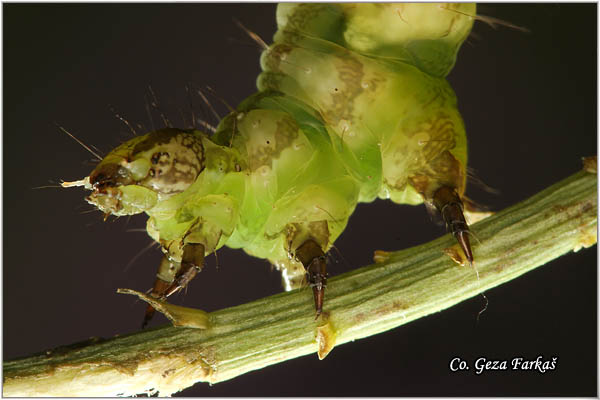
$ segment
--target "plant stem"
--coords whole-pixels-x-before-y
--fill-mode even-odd
[[[163,395],[174,393],[201,381],[214,383],[224,381],[253,370],[314,352],[323,358],[334,346],[382,332],[446,308],[517,277],[570,251],[593,245],[597,240],[597,174],[581,171],[522,202],[477,223],[472,228],[480,242],[474,246],[475,268],[458,266],[447,254],[458,254],[452,237],[447,235],[424,245],[379,256],[383,261],[330,279],[326,294],[324,315],[315,321],[311,290],[296,290],[208,314],[208,330],[166,326],[125,336],[68,346],[25,358],[4,363],[4,396],[103,396],[130,395],[158,391]]]

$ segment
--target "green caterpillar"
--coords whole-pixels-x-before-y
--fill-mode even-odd
[[[244,249],[248,254],[268,260],[281,271],[286,289],[298,288],[306,279],[313,289],[317,317],[323,310],[327,275],[325,254],[343,231],[357,203],[386,197],[399,204],[430,204],[440,211],[450,231],[457,238],[469,263],[473,260],[461,198],[465,190],[467,154],[465,130],[453,92],[445,78],[453,66],[460,46],[469,33],[476,13],[475,4],[335,4],[279,4],[274,43],[262,52],[258,91],[222,120],[213,136],[196,130],[166,128],[133,138],[110,152],[86,178],[62,186],[83,186],[93,192],[86,199],[108,215],[148,214],[147,232],[161,244],[164,254],[151,295],[163,299],[186,286],[203,267],[204,257],[223,246]],[[149,305],[143,323],[147,323],[155,310]]]

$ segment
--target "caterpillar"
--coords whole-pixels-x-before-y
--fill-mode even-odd
[[[148,251],[125,271],[125,266],[150,240],[144,232],[128,232],[146,220],[144,215],[102,221],[74,188],[59,195],[51,189],[33,190],[29,188],[87,174],[94,168],[82,163],[87,157],[55,129],[54,120],[87,143],[107,151],[132,134],[107,108],[110,103],[127,119],[151,129],[144,106],[143,89],[151,84],[171,122],[190,108],[183,88],[186,83],[209,84],[233,106],[253,91],[259,67],[257,52],[232,21],[233,16],[268,41],[274,32],[275,5],[207,4],[62,6],[9,4],[5,6],[5,148],[4,234],[4,356],[7,360],[93,336],[111,337],[139,323],[134,302],[114,294],[115,287],[150,288],[159,254]],[[491,305],[474,328],[474,316],[481,308],[481,299],[475,299],[401,328],[338,348],[332,355],[342,363],[322,363],[314,357],[303,357],[280,368],[268,368],[254,372],[251,379],[236,379],[211,386],[200,384],[186,391],[187,395],[416,395],[481,395],[492,393],[595,393],[594,360],[588,350],[596,341],[595,314],[596,253],[582,251],[573,253],[497,289],[486,292]],[[463,45],[449,79],[457,94],[468,134],[469,163],[489,185],[501,190],[501,196],[490,196],[470,186],[467,192],[496,211],[520,201],[580,168],[579,157],[596,148],[596,86],[591,84],[596,76],[596,4],[478,4],[478,12],[528,27],[532,35],[475,23],[473,35]],[[335,244],[347,262],[331,263],[329,271],[335,275],[370,262],[373,249],[398,249],[427,241],[444,231],[428,222],[424,207],[398,206],[388,200],[360,204]],[[270,271],[266,261],[247,256],[243,251],[221,249],[216,270],[213,256],[185,295],[170,299],[217,310],[281,291],[278,271]],[[525,353],[535,358],[538,353],[560,355],[562,367],[544,379],[521,380],[509,387],[495,375],[448,374],[447,363],[456,355],[495,355],[508,358]],[[574,326],[580,326],[578,342],[566,341]],[[15,10],[20,8],[36,18],[15,19]],[[312,306],[310,289],[306,287],[307,309]],[[540,328],[545,332],[540,344]]]
[[[198,130],[163,128],[131,139],[110,152],[85,179],[63,183],[64,187],[81,186],[93,192],[85,199],[107,215],[148,214],[147,233],[161,245],[164,254],[151,295],[163,299],[186,287],[204,266],[204,257],[224,246],[244,249],[248,254],[267,260],[281,271],[286,289],[300,288],[306,280],[313,289],[316,318],[322,313],[327,282],[327,253],[345,227],[357,204],[383,197],[401,205],[426,203],[438,210],[470,263],[473,257],[463,210],[467,158],[465,130],[454,93],[445,78],[455,62],[458,49],[471,30],[476,10],[474,4],[283,4],[277,7],[278,30],[273,43],[262,52],[257,94],[249,97],[222,120],[213,136]],[[149,305],[144,318],[144,326],[155,311]]]

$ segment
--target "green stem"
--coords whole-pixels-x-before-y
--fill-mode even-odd
[[[330,279],[326,294],[324,316],[315,322],[311,290],[296,290],[208,314],[208,329],[179,328],[168,326],[102,341],[73,345],[25,358],[4,363],[4,396],[98,396],[131,395],[158,390],[162,396],[179,391],[199,381],[221,382],[256,369],[318,351],[323,358],[334,346],[382,332],[449,307],[514,278],[570,251],[593,245],[597,239],[597,175],[582,171],[522,202],[477,223],[472,228],[480,242],[473,241],[477,275],[472,268],[459,266],[442,251],[451,252],[455,247],[453,238],[448,235],[423,245],[387,255],[386,260]]]

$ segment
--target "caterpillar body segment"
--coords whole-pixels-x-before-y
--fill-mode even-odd
[[[249,97],[221,121],[213,136],[199,131],[166,128],[131,139],[108,154],[88,177],[64,186],[80,185],[93,191],[87,200],[106,213],[121,215],[148,213],[147,231],[165,252],[151,296],[162,299],[184,288],[202,268],[205,256],[224,246],[244,249],[248,254],[268,260],[282,272],[286,289],[298,288],[307,282],[312,288],[317,316],[326,308],[327,263],[325,255],[344,229],[358,202],[369,202],[379,197],[401,204],[429,203],[440,211],[448,227],[460,243],[469,262],[473,260],[460,200],[465,190],[467,151],[464,125],[457,108],[456,98],[445,77],[454,63],[458,49],[472,27],[475,6],[471,4],[284,4],[277,7],[278,30],[273,43],[261,55],[262,72],[258,78],[259,92]],[[152,317],[153,308],[147,308],[144,324]]]
[[[279,5],[277,13],[278,30],[275,36],[275,43],[263,52],[261,59],[262,72],[258,79],[258,88],[265,92],[271,90],[298,100],[318,112],[330,138],[333,151],[360,186],[359,201],[370,202],[376,197],[388,198],[397,203],[418,204],[424,201],[434,205],[440,210],[450,201],[453,214],[442,213],[448,227],[457,236],[470,262],[472,258],[466,223],[458,230],[455,220],[463,221],[461,197],[465,190],[467,154],[465,129],[457,107],[455,95],[445,78],[453,65],[460,45],[469,34],[475,13],[475,4],[286,4]],[[455,193],[456,197],[441,196],[447,191]]]
[[[463,122],[457,108],[455,95],[444,77],[454,63],[458,48],[470,30],[473,20],[466,14],[475,14],[474,5],[456,4],[461,14],[449,10],[454,5],[424,4],[288,4],[278,7],[278,27],[274,44],[263,53],[261,60],[263,71],[258,80],[259,89],[279,91],[302,101],[318,111],[324,121],[336,152],[361,184],[360,201],[372,201],[375,197],[389,198],[398,203],[419,204],[426,198],[431,200],[436,188],[444,183],[457,187],[462,195],[466,179],[466,140]],[[448,65],[442,73],[432,74],[424,65]],[[337,35],[331,33],[332,26],[346,26],[345,30]],[[394,21],[386,24],[382,15],[386,15]],[[378,47],[375,42],[387,43]]]

